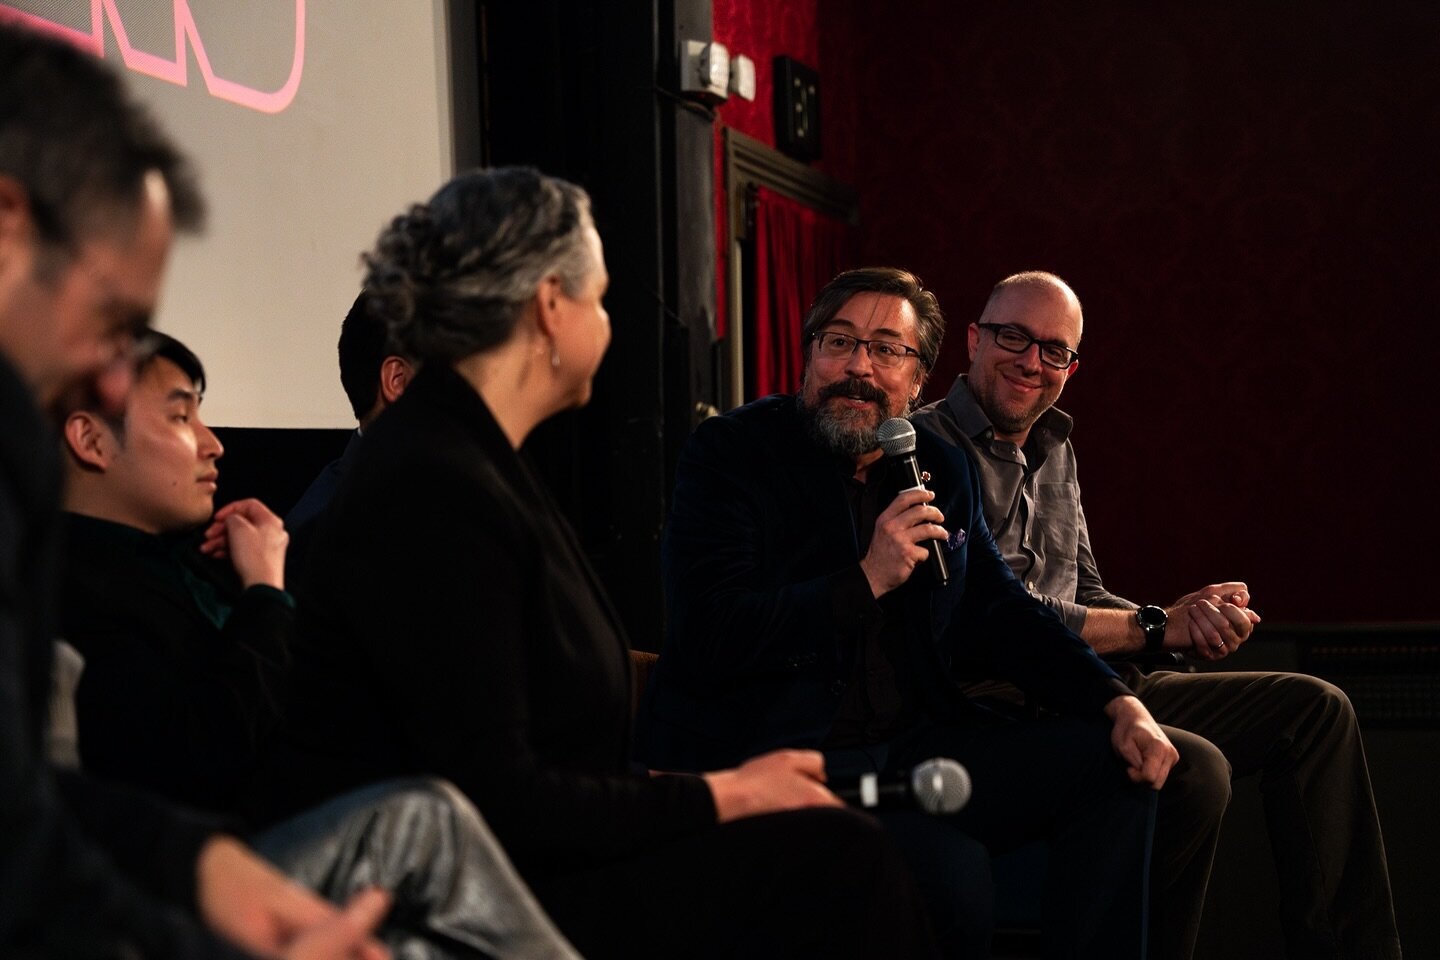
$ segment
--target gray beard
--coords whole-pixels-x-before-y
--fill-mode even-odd
[[[833,454],[853,459],[873,451],[878,448],[877,433],[879,424],[859,423],[838,417],[826,407],[826,402],[822,399],[820,407],[814,410],[800,400],[798,407],[807,436],[822,449]]]

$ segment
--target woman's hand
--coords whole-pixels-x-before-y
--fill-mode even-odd
[[[804,750],[778,750],[752,759],[736,768],[703,774],[712,791],[719,823],[750,816],[809,807],[841,806],[842,802],[825,786],[824,758],[819,752]]]

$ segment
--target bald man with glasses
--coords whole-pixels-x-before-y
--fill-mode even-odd
[[[1121,677],[1162,725],[1181,756],[1160,796],[1152,874],[1151,955],[1169,959],[1190,957],[1232,777],[1259,775],[1282,894],[1279,907],[1290,957],[1398,958],[1400,954],[1384,849],[1356,717],[1343,691],[1317,678],[1294,674],[1155,671],[1147,675],[1131,664],[1118,663]],[[1073,420],[1053,405],[1079,366],[1083,313],[1074,291],[1053,273],[1029,272],[1009,276],[995,287],[978,322],[968,328],[970,367],[944,399],[917,412],[912,419],[920,432],[967,452],[978,470],[987,522],[1009,567],[1026,588],[1104,657],[1168,650],[1210,662],[1234,653],[1258,623],[1245,582],[1207,584],[1167,605],[1139,605],[1105,590],[1091,548],[1069,436]],[[971,695],[1005,697],[1014,692],[994,685],[970,688]]]

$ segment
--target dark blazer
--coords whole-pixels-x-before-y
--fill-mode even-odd
[[[728,765],[777,746],[820,747],[830,730],[851,674],[856,640],[882,613],[859,566],[860,548],[844,485],[854,466],[821,450],[805,436],[793,397],[774,395],[702,423],[683,450],[662,547],[669,620],[665,644],[650,683],[646,756],[651,764],[683,769]],[[920,569],[900,591],[906,625],[903,668],[916,682],[915,697],[923,717],[965,722],[973,712],[954,680],[959,671],[1010,678],[1051,708],[1078,713],[1094,712],[1124,689],[1112,671],[1044,606],[1028,596],[999,555],[985,523],[974,468],[962,452],[944,448],[921,433],[918,462],[935,475],[930,484],[951,536],[945,548],[951,577],[947,586],[935,587],[926,569]]]
[[[327,464],[314,479],[283,519],[290,538],[285,567],[287,585],[292,587],[300,581],[312,539],[321,519],[355,459],[362,439],[359,429],[351,433],[341,457]]]
[[[203,809],[235,814],[243,812],[260,747],[279,721],[280,697],[294,625],[294,606],[283,592],[263,585],[244,590],[228,563],[214,563],[199,555],[191,538],[159,538],[119,524],[67,513],[67,549],[62,578],[62,636],[82,653],[86,662],[76,697],[81,762],[89,772],[150,789],[170,799]],[[221,627],[220,606],[229,611]]]
[[[59,439],[45,426],[22,380],[0,355],[0,957],[116,956],[121,943],[148,957],[240,957],[174,908],[193,907],[196,858],[212,827],[140,795],[76,774],[53,775],[44,757],[43,739],[49,699],[58,552]]]
[[[630,670],[625,637],[569,527],[472,387],[446,366],[430,364],[366,434],[352,469],[320,526],[301,590],[301,637],[297,644],[287,747],[277,761],[278,802],[293,808],[364,782],[400,775],[433,773],[451,780],[474,801],[526,878],[633,853],[715,822],[708,787],[697,778],[636,776],[630,772]]]

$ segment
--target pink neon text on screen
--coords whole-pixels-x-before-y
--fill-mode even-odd
[[[305,0],[295,0],[294,50],[289,77],[279,89],[269,92],[257,90],[215,75],[187,0],[173,0],[175,36],[175,51],[173,60],[131,47],[115,0],[91,0],[91,29],[88,33],[0,2],[0,22],[15,22],[70,42],[98,57],[104,54],[103,22],[108,20],[125,68],[181,86],[188,86],[185,44],[188,39],[208,92],[213,96],[264,113],[279,113],[288,107],[298,91],[303,69],[305,41]]]

